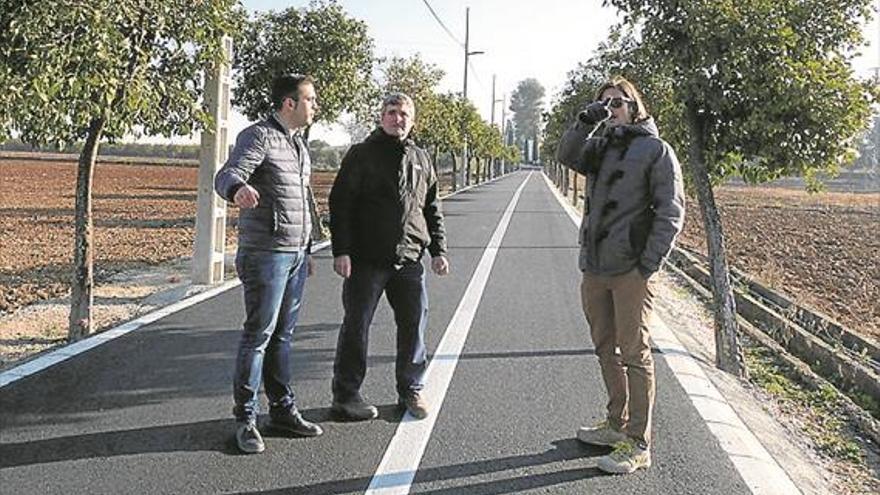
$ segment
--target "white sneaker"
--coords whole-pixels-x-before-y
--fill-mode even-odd
[[[628,474],[651,466],[651,458],[649,450],[643,449],[637,445],[631,439],[616,444],[612,453],[608,455],[600,457],[597,462],[597,467],[604,472],[615,474]]]
[[[592,427],[581,427],[577,433],[577,439],[586,444],[602,446],[613,446],[620,442],[626,441],[629,438],[623,433],[613,428],[608,421],[603,421]]]

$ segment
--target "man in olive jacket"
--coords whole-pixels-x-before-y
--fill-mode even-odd
[[[338,339],[332,387],[334,413],[351,420],[368,420],[378,416],[377,409],[363,399],[359,391],[366,372],[368,333],[379,299],[384,292],[394,312],[397,329],[396,379],[399,402],[415,418],[422,419],[429,414],[429,406],[421,394],[427,363],[424,339],[428,306],[422,257],[425,250],[430,251],[432,270],[440,276],[448,273],[445,232],[439,198],[437,177],[425,151],[417,147],[409,136],[416,115],[412,99],[401,92],[387,96],[383,102],[380,127],[363,142],[352,146],[344,158],[330,194],[329,202],[334,270],[344,278],[342,295],[345,314]]]

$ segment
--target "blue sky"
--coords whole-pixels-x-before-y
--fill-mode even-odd
[[[567,72],[589,57],[594,48],[604,39],[610,26],[617,21],[614,8],[602,7],[602,0],[426,0],[460,43],[464,41],[466,7],[470,7],[470,50],[485,50],[485,54],[471,57],[472,67],[469,71],[468,95],[488,121],[490,115],[492,76],[497,74],[496,99],[512,92],[517,82],[528,77],[535,77],[546,87],[548,103],[565,82]],[[463,49],[443,29],[431,14],[424,0],[344,0],[339,2],[351,16],[365,21],[376,44],[376,54],[380,56],[408,56],[419,52],[423,59],[438,66],[447,73],[439,88],[443,91],[461,91],[463,80]],[[865,34],[873,43],[855,63],[858,74],[866,75],[880,65],[880,27],[875,16],[874,22],[865,28]],[[244,0],[243,5],[250,10],[277,10],[308,5],[308,0]],[[339,132],[324,128],[315,130],[314,136],[326,139],[334,144],[343,144],[348,138]],[[248,123],[239,114],[232,121],[232,136]],[[496,121],[500,121],[501,107],[496,106]],[[874,2],[880,8],[880,0]]]

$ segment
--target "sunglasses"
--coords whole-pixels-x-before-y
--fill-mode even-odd
[[[603,102],[604,106],[616,109],[622,107],[626,103],[632,102],[633,100],[629,98],[618,96],[619,97],[606,98]]]

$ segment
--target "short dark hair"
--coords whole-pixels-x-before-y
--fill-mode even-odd
[[[604,92],[608,89],[616,89],[632,100],[630,109],[633,122],[638,122],[646,119],[650,116],[645,105],[642,97],[639,91],[633,83],[621,76],[616,76],[601,85],[596,94],[595,100],[597,101],[601,99]]]
[[[273,109],[277,110],[281,108],[284,100],[289,97],[298,100],[299,94],[299,89],[306,84],[315,84],[311,76],[300,74],[289,74],[280,76],[274,79],[271,86],[271,101]]]

